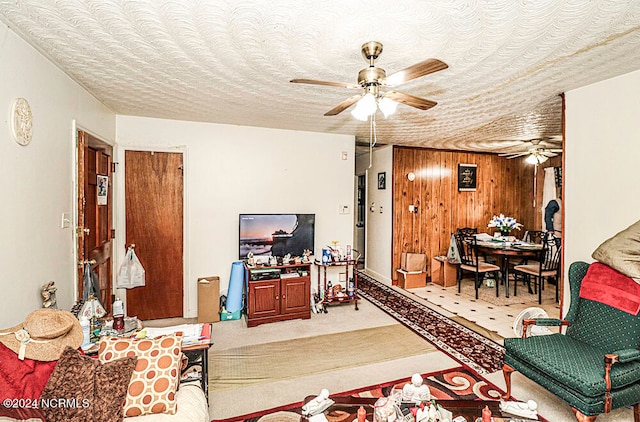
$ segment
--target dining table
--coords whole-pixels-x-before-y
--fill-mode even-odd
[[[492,255],[501,259],[501,265],[502,277],[506,292],[505,295],[509,299],[509,272],[510,260],[516,258],[522,259],[538,257],[542,248],[542,244],[531,243],[518,240],[510,241],[500,238],[493,238],[490,240],[483,240],[477,239],[477,245],[480,252],[487,255]],[[517,282],[514,285],[514,296],[517,296]]]

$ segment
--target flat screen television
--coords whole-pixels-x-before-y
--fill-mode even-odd
[[[315,214],[239,214],[239,259],[246,259],[249,252],[253,252],[254,257],[281,256],[288,254],[292,256],[301,256],[306,248],[314,251],[315,221]]]

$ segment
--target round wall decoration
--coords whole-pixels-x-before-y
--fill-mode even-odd
[[[32,139],[32,113],[29,104],[25,98],[16,98],[13,103],[11,108],[10,125],[11,133],[14,139],[19,145],[28,145]]]

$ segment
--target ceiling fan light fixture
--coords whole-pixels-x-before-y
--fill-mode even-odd
[[[536,152],[531,153],[525,160],[526,163],[534,165],[538,164],[542,164],[548,160],[548,157],[545,156],[541,154],[536,151]]]
[[[395,113],[398,103],[386,97],[382,97],[378,102],[378,106],[379,108],[386,118]]]
[[[375,113],[377,109],[377,105],[376,100],[374,95],[370,93],[366,93],[357,103],[355,109],[351,112],[352,116],[359,120],[364,121],[368,120],[369,116]]]

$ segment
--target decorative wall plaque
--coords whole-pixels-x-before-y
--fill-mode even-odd
[[[458,164],[458,191],[476,191],[477,177],[477,164]]]
[[[10,127],[12,136],[17,143],[24,146],[29,144],[32,139],[32,113],[29,104],[25,98],[16,98],[13,103],[11,108],[10,123]]]

